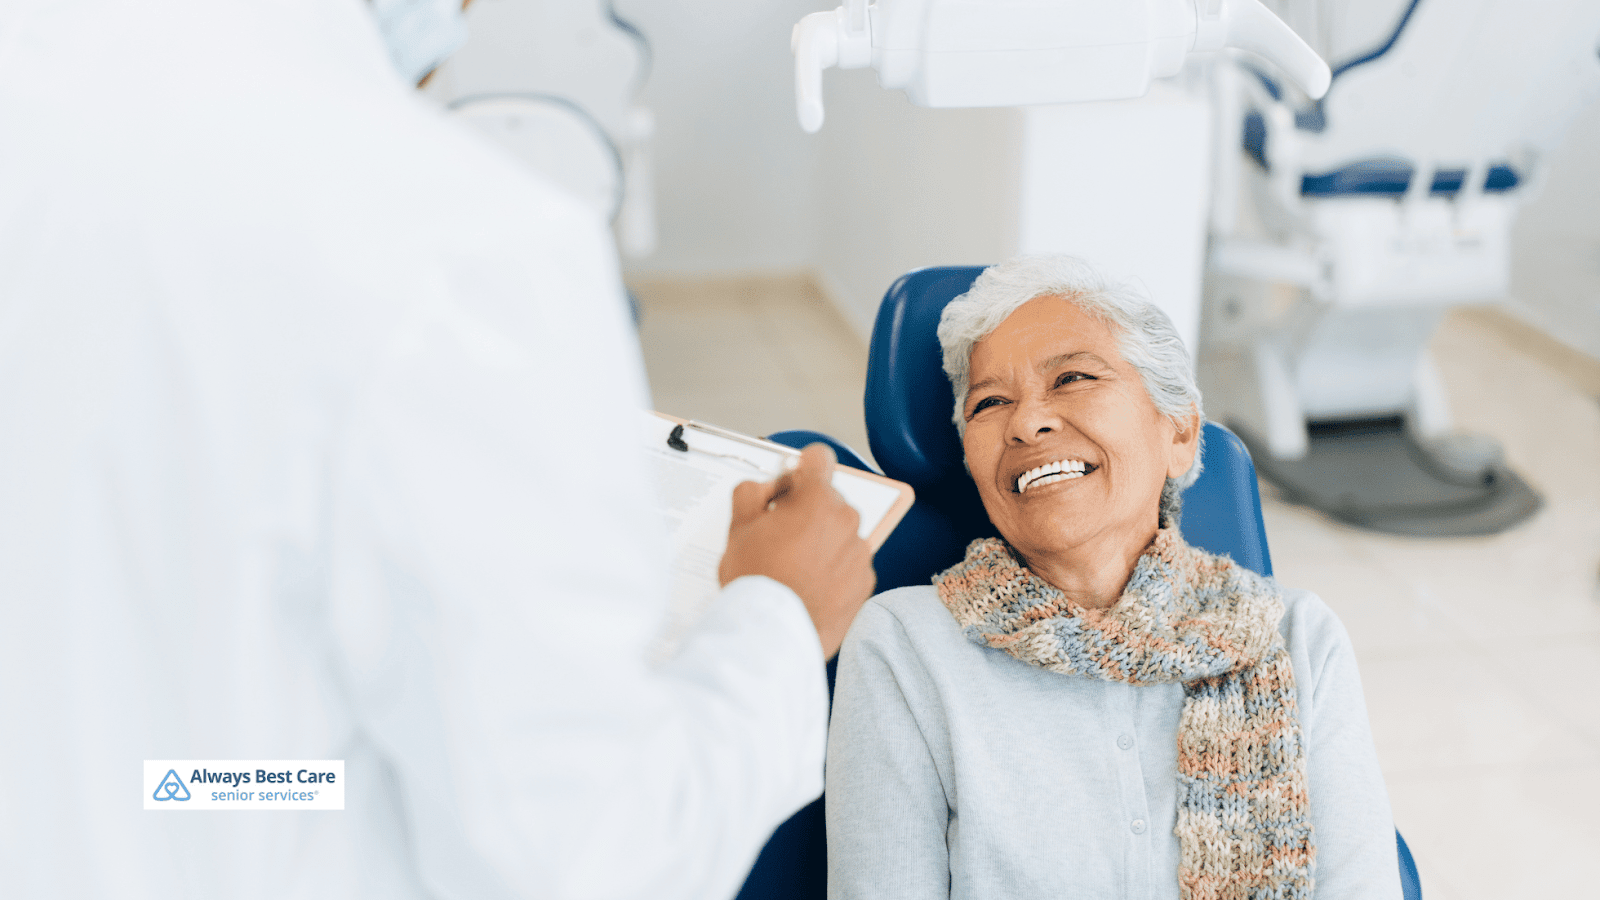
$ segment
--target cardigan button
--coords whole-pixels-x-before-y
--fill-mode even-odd
[[[1135,819],[1131,824],[1131,830],[1136,834],[1143,834],[1146,829],[1146,822],[1142,819]]]
[[[1117,738],[1117,745],[1120,749],[1127,750],[1133,748],[1134,740],[1131,735],[1123,734]]]

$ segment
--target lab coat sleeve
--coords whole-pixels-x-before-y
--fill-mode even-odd
[[[1297,634],[1313,636],[1304,650],[1314,670],[1311,691],[1301,690],[1304,737],[1307,743],[1308,785],[1316,846],[1315,893],[1318,900],[1397,900],[1401,897],[1393,815],[1375,750],[1353,648],[1341,623],[1319,598],[1307,595],[1296,604]]]
[[[948,898],[950,889],[947,837],[949,802],[918,714],[937,715],[937,705],[931,702],[931,684],[913,653],[902,625],[886,607],[870,601],[857,617],[842,647],[838,669],[827,759],[827,822],[830,900],[906,898]]]
[[[608,242],[598,225],[549,201],[545,220],[512,252],[442,269],[435,298],[408,310],[356,398],[337,467],[333,623],[357,724],[394,768],[410,853],[426,888],[441,897],[708,898],[732,896],[773,827],[820,792],[827,700],[820,643],[797,596],[774,581],[750,576],[727,586],[670,662],[652,666],[646,654],[665,617],[664,543],[637,443],[637,409],[645,404],[641,366]]]

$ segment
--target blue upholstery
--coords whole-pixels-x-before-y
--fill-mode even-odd
[[[1270,165],[1267,156],[1267,146],[1268,132],[1265,117],[1257,110],[1252,109],[1246,113],[1243,123],[1242,146],[1246,153],[1263,170],[1270,171]]]
[[[1301,194],[1308,197],[1321,198],[1357,196],[1378,196],[1399,197],[1405,194],[1414,175],[1414,166],[1407,160],[1396,158],[1375,158],[1358,161],[1327,173],[1302,175]],[[1243,150],[1263,169],[1269,169],[1266,146],[1268,135],[1265,119],[1259,111],[1251,110],[1244,116],[1242,142]],[[1521,177],[1510,165],[1492,165],[1485,176],[1483,188],[1484,193],[1500,193],[1513,190],[1521,184]],[[1461,191],[1467,175],[1466,169],[1445,169],[1434,172],[1430,193],[1436,196],[1453,196]]]
[[[1208,422],[1204,427],[1203,473],[1185,492],[1180,529],[1190,545],[1227,555],[1243,566],[1264,575],[1273,573],[1261,510],[1257,478],[1248,452],[1238,437],[1222,426]]]
[[[913,485],[917,501],[875,557],[879,592],[906,585],[927,583],[932,575],[958,561],[971,538],[995,534],[965,468],[952,419],[953,391],[943,372],[935,328],[945,304],[968,289],[982,267],[943,267],[918,270],[896,281],[882,303],[872,337],[865,398],[869,443],[883,473]],[[1237,436],[1209,422],[1205,427],[1204,474],[1186,493],[1182,530],[1190,544],[1230,556],[1242,565],[1268,576],[1272,572],[1253,464]],[[823,797],[784,822],[764,848],[738,900],[823,900],[826,893],[826,848]],[[847,446],[814,431],[787,431],[771,435],[771,439],[797,448],[819,440],[833,447],[841,463],[876,472]],[[1396,836],[1405,900],[1421,900],[1420,887],[1411,854],[1397,831]],[[828,675],[831,692],[835,667],[830,662]]]
[[[779,826],[763,848],[737,896],[737,900],[826,900],[827,858],[824,797],[820,797]],[[829,663],[830,693],[834,666]]]
[[[1307,174],[1302,177],[1301,194],[1316,197],[1385,195],[1400,196],[1406,192],[1414,175],[1414,167],[1404,159],[1380,158],[1357,162],[1324,174]],[[1521,178],[1508,164],[1489,167],[1483,187],[1485,193],[1496,193],[1512,190],[1520,184]],[[1434,195],[1452,196],[1461,190],[1467,174],[1465,169],[1441,169],[1434,173],[1429,192]]]
[[[1397,851],[1399,863],[1403,900],[1421,900],[1422,894],[1420,880],[1413,857],[1405,840],[1397,830],[1396,835]]]
[[[807,430],[787,430],[769,435],[767,439],[786,446],[801,449],[813,443],[824,443],[833,449],[839,463],[853,468],[878,474],[882,474],[879,470],[864,460],[849,446],[823,433]]]

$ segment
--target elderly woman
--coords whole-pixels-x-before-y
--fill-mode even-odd
[[[842,649],[827,764],[830,898],[1399,898],[1394,831],[1349,639],[1326,604],[1186,544],[1177,528],[1181,491],[1198,477],[1202,413],[1186,350],[1165,314],[1068,257],[1036,257],[991,268],[945,310],[939,330],[968,468],[1001,539],[975,540],[961,562],[924,585],[874,597],[857,618]]]

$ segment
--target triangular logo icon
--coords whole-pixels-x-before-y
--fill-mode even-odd
[[[169,768],[169,771],[155,790],[153,797],[156,801],[166,801],[170,800],[187,801],[191,799],[191,794],[175,770]]]

